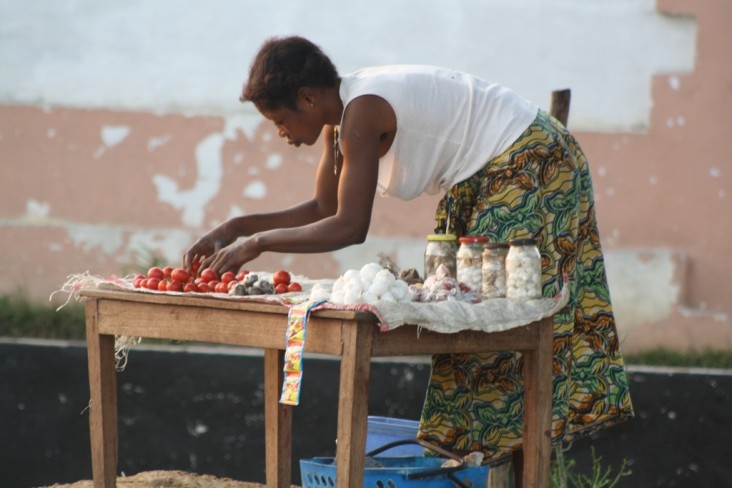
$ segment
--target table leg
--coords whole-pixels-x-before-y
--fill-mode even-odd
[[[373,323],[360,323],[343,323],[343,342],[340,373],[338,419],[336,461],[337,487],[362,488],[365,457],[371,351],[373,335],[375,328]]]
[[[264,357],[265,393],[265,432],[266,462],[266,482],[268,488],[291,488],[291,461],[292,425],[292,406],[279,404],[279,401],[283,377],[284,351],[275,349],[265,349]]]
[[[524,455],[523,478],[523,487],[549,487],[551,451],[552,384],[553,319],[549,317],[530,327],[538,327],[539,340],[537,349],[523,352],[524,356],[524,380],[525,384],[524,397],[524,426],[523,445]]]
[[[97,326],[97,300],[89,300],[86,304],[86,325],[90,397],[90,432],[92,463],[93,483],[94,488],[114,488],[116,484],[116,474],[118,458],[117,392],[114,346],[115,336],[99,334]]]

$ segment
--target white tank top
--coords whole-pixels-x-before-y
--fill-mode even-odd
[[[399,65],[363,69],[341,77],[340,94],[345,109],[352,100],[362,95],[376,95],[387,101],[395,111],[397,122],[396,136],[388,152],[380,160],[378,187],[379,193],[407,200],[412,199],[423,193],[434,195],[473,175],[491,159],[509,148],[537,116],[538,107],[509,89],[460,72],[430,66]]]

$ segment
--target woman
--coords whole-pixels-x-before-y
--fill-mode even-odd
[[[274,123],[280,136],[296,146],[313,144],[322,137],[323,151],[317,171],[314,198],[284,211],[232,218],[204,236],[190,248],[183,259],[187,266],[199,258],[219,272],[235,270],[264,252],[308,253],[332,251],[366,240],[375,193],[409,199],[424,193],[446,192],[436,211],[436,233],[484,234],[494,241],[525,237],[537,238],[542,256],[543,295],[557,295],[566,276],[570,290],[570,303],[555,319],[553,440],[557,441],[632,417],[632,409],[612,312],[594,211],[591,181],[586,159],[576,141],[558,121],[508,89],[459,72],[427,66],[393,66],[365,69],[341,78],[329,58],[315,45],[299,36],[267,40],[255,58],[240,100],[252,102],[263,116]],[[457,452],[480,451],[493,458],[521,449],[522,384],[520,355],[508,353],[435,356],[420,426],[420,437]]]

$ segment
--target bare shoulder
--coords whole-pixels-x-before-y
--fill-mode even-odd
[[[383,98],[376,95],[362,95],[352,100],[346,108],[343,121],[343,129],[347,130],[348,128],[362,130],[370,129],[369,132],[373,131],[379,134],[396,132],[397,126],[396,115],[391,105]]]

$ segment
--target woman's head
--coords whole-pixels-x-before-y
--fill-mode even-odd
[[[280,108],[297,109],[296,101],[300,87],[331,87],[336,85],[340,77],[334,65],[318,46],[299,36],[278,38],[270,38],[261,47],[251,65],[248,79],[244,86],[240,100],[253,102],[257,107],[272,110]]]

